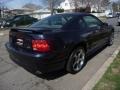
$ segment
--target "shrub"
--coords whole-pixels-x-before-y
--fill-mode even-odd
[[[64,12],[64,9],[59,8],[57,9],[53,9],[58,12],[56,13],[60,13]]]

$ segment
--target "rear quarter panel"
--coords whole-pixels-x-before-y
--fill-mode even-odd
[[[80,33],[80,30],[60,30],[62,31],[57,31],[53,33],[48,33],[44,34],[44,38],[46,38],[48,40],[53,41],[51,42],[55,45],[52,45],[55,47],[54,51],[57,52],[64,53],[66,56],[75,46],[76,45],[82,41],[85,40],[84,34],[83,36],[81,31]]]

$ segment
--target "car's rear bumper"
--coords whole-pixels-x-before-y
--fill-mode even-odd
[[[7,44],[5,45],[9,53],[11,59],[19,65],[23,67],[27,67],[33,69],[38,70],[43,73],[51,72],[54,71],[59,70],[65,67],[65,61],[66,63],[65,59],[60,58],[58,61],[58,58],[54,57],[56,58],[51,57],[54,55],[37,54],[32,54],[20,51],[18,51],[9,45],[9,43],[5,43]],[[49,60],[53,60],[53,62],[51,61]]]

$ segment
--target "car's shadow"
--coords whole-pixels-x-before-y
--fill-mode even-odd
[[[48,73],[44,73],[44,74],[39,71],[38,72],[35,68],[28,65],[26,65],[22,63],[12,59],[13,62],[20,66],[27,71],[35,75],[40,78],[48,80],[53,80],[63,76],[67,74],[66,70],[64,69],[61,70]]]
[[[44,74],[42,74],[38,72],[37,73],[35,72],[36,70],[30,67],[20,64],[20,63],[13,60],[14,62],[22,67],[29,72],[35,75],[40,78],[48,80],[53,80],[61,77],[67,74],[68,74],[66,70],[65,69],[61,70],[48,73]],[[91,59],[101,52],[103,50],[107,47],[106,46],[102,47],[102,48],[98,50],[94,53],[91,55],[87,57],[87,61],[91,60]],[[86,64],[87,66],[87,63]],[[84,69],[84,68],[83,67],[83,69]]]
[[[106,45],[102,47],[91,54],[91,55],[87,57],[87,61],[91,60],[92,58],[96,56],[106,48],[107,48],[107,45]]]

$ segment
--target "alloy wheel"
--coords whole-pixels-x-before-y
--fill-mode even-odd
[[[85,54],[83,50],[81,49],[79,50],[77,50],[72,57],[73,61],[73,63],[72,67],[74,71],[79,71],[83,66],[85,62]]]

